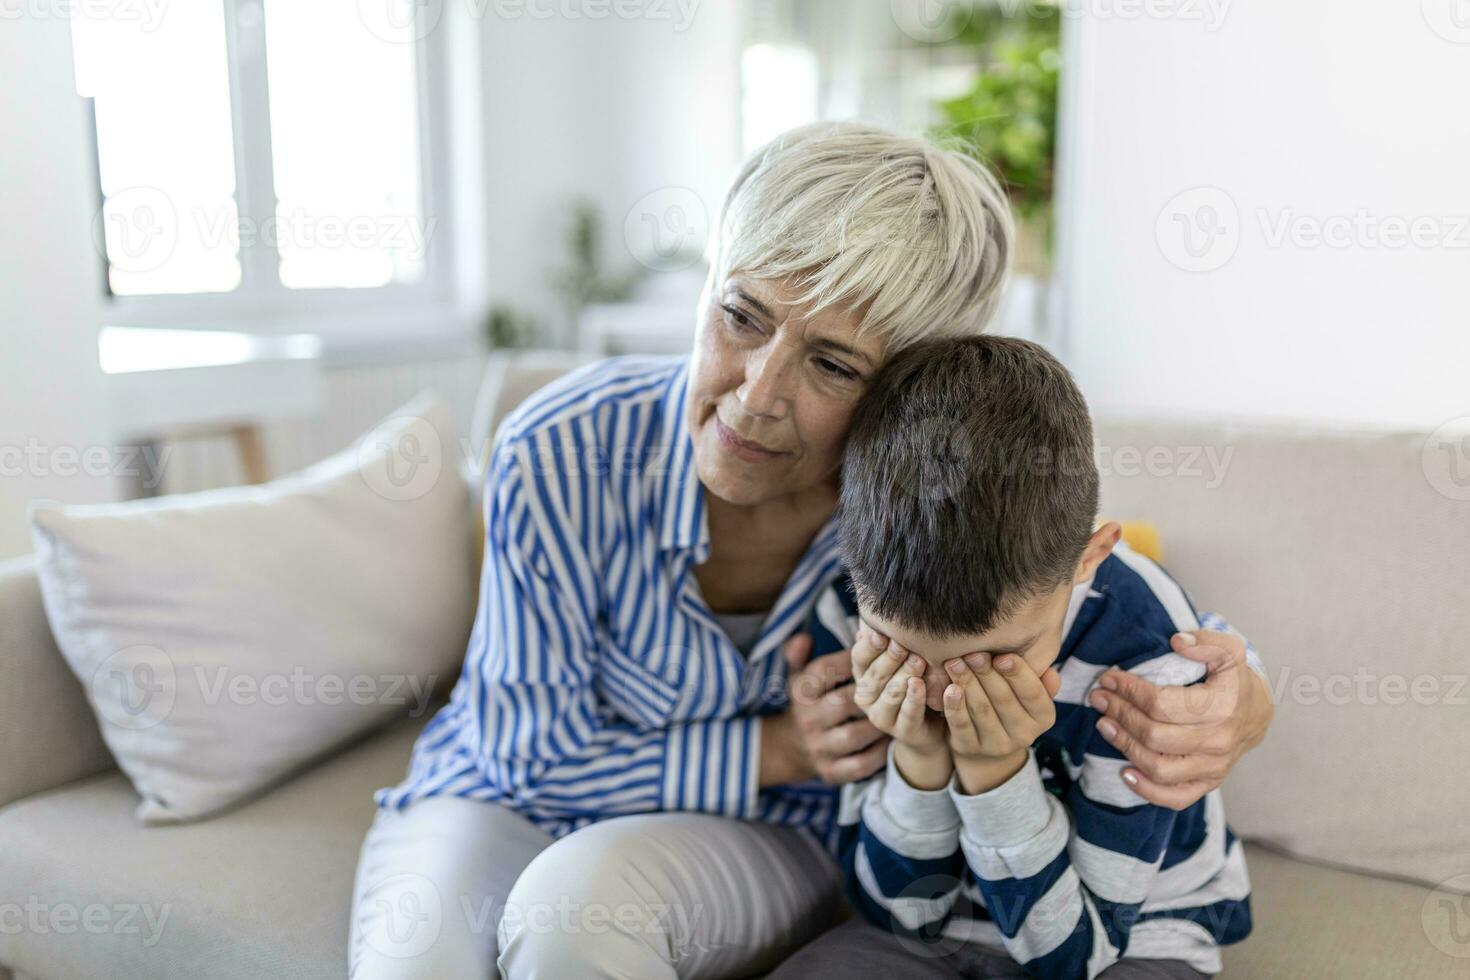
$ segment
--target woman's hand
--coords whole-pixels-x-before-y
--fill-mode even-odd
[[[1266,684],[1246,663],[1245,643],[1238,635],[1200,630],[1174,635],[1171,648],[1180,655],[1206,664],[1209,673],[1204,683],[1180,687],[1160,687],[1127,672],[1112,669],[1098,678],[1101,688],[1091,695],[1091,704],[1105,716],[1096,723],[1101,734],[1134,764],[1121,775],[1139,795],[1154,804],[1182,811],[1219,786],[1240,758],[1262,740],[1275,712]]]
[[[811,663],[811,636],[800,633],[788,640],[782,650],[789,666],[788,690],[789,708],[783,713],[762,718],[761,787],[798,782],[817,776],[831,786],[867,778],[885,765],[888,739],[866,719],[855,703],[853,685],[845,683],[852,678],[851,659],[846,653],[823,656]]]

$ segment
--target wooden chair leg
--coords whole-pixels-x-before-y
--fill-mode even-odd
[[[231,434],[235,442],[243,478],[245,483],[256,484],[267,482],[270,477],[261,429],[255,425],[244,425],[233,428]]]

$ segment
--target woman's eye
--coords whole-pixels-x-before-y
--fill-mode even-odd
[[[822,358],[817,360],[823,371],[836,378],[847,381],[856,380],[858,377],[857,373],[836,362]]]
[[[732,324],[736,329],[744,331],[757,329],[754,323],[749,317],[736,307],[728,305],[722,305],[727,323]]]

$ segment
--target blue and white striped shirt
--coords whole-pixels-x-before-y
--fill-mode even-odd
[[[376,794],[380,806],[399,808],[424,797],[453,795],[508,804],[557,837],[604,817],[658,811],[697,811],[831,831],[835,794],[817,783],[758,791],[758,717],[785,707],[787,670],[781,642],[805,627],[817,597],[839,576],[835,516],[818,532],[784,587],[748,657],[741,655],[702,599],[691,568],[709,558],[710,542],[703,492],[694,467],[686,410],[688,358],[623,357],[587,366],[537,392],[507,417],[497,433],[484,502],[487,534],[478,609],[461,675],[447,704],[419,736],[405,782]]]
[[[1021,772],[989,792],[967,797],[956,790],[916,791],[890,765],[869,780],[842,788],[839,847],[853,902],[874,922],[900,935],[982,943],[1005,951],[1034,977],[1092,978],[1122,957],[1181,959],[1207,974],[1221,970],[1218,945],[1239,941],[1250,931],[1249,883],[1241,845],[1227,825],[1218,789],[1181,812],[1148,804],[1119,778],[1128,761],[1095,730],[1099,714],[1086,701],[1099,675],[1113,666],[1162,685],[1188,685],[1204,679],[1204,665],[1170,652],[1169,639],[1175,631],[1226,627],[1218,617],[1198,617],[1185,592],[1154,563],[1121,544],[1071,596],[1057,668],[1061,679],[1055,725],[1037,740]],[[847,650],[857,631],[856,605],[843,579],[817,605],[813,653]]]

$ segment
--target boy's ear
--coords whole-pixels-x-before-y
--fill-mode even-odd
[[[1117,521],[1108,521],[1095,530],[1088,542],[1078,565],[1074,578],[1074,583],[1080,583],[1091,577],[1103,560],[1107,558],[1121,538],[1122,528]]]

